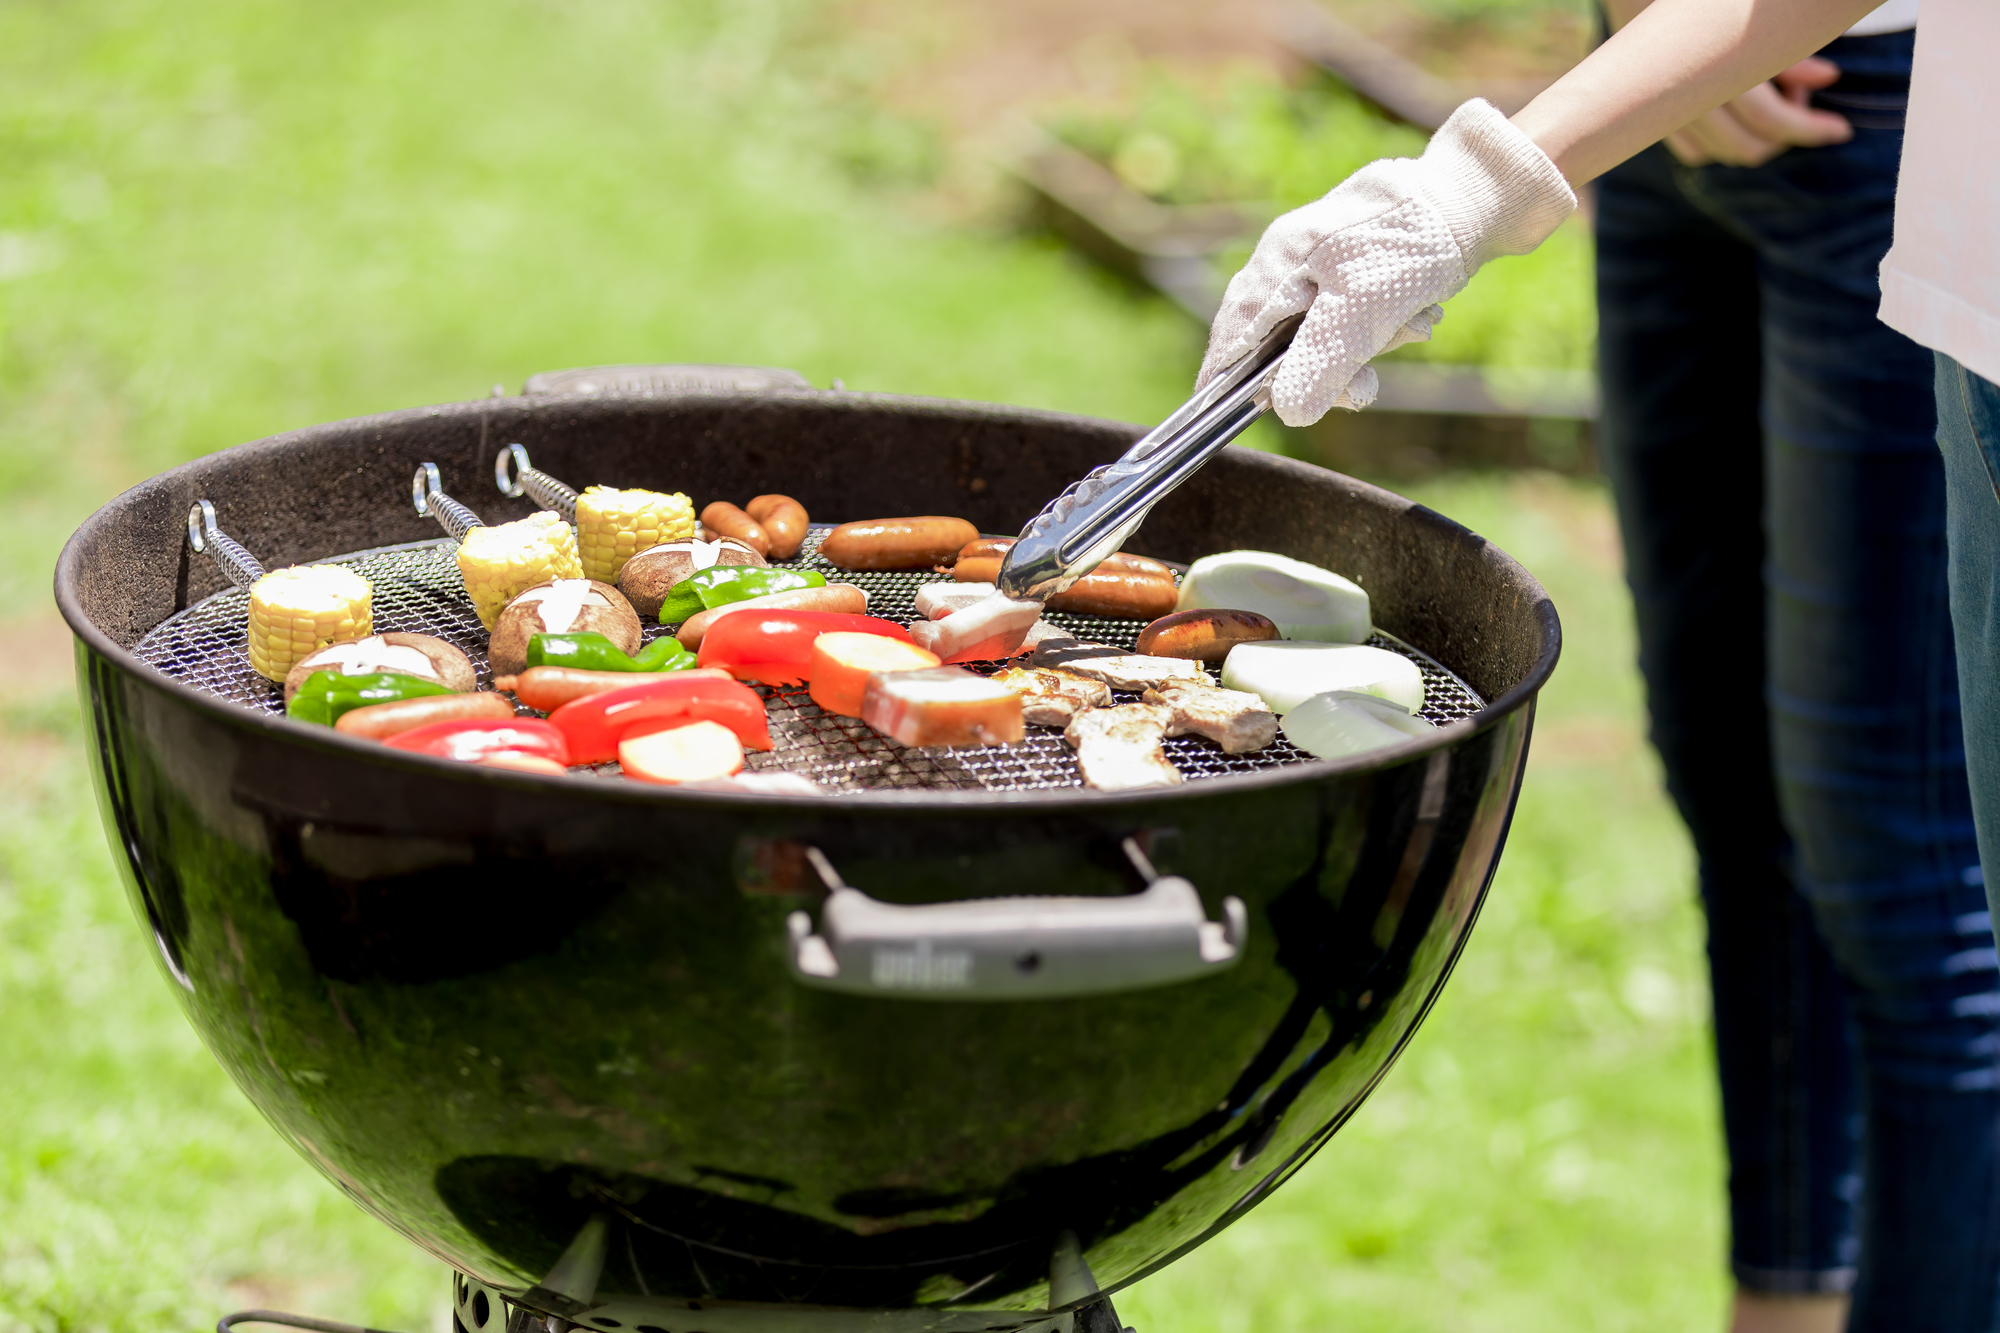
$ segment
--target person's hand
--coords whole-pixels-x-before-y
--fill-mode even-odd
[[[1664,143],[1683,165],[1696,166],[1714,163],[1742,166],[1759,166],[1792,147],[1821,146],[1848,141],[1853,133],[1850,123],[1838,114],[1810,107],[1810,92],[1832,85],[1841,75],[1835,63],[1818,57],[1809,57],[1668,135]]]
[[[1383,159],[1363,168],[1324,197],[1273,221],[1243,269],[1230,282],[1214,322],[1197,389],[1254,347],[1280,320],[1307,312],[1272,382],[1272,406],[1287,425],[1309,425],[1335,405],[1359,409],[1374,400],[1377,384],[1369,359],[1404,342],[1427,339],[1442,311],[1436,304],[1457,293],[1487,258],[1532,250],[1576,208],[1575,195],[1553,162],[1492,105],[1476,99],[1458,108],[1418,159]]]

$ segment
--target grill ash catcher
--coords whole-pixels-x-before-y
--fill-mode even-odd
[[[527,394],[332,423],[224,451],[143,482],[93,515],[61,555],[56,596],[73,631],[101,810],[132,900],[189,1020],[251,1102],[353,1201],[453,1266],[457,1333],[1118,1333],[1114,1294],[1205,1241],[1286,1180],[1361,1104],[1420,1024],[1465,944],[1503,845],[1560,630],[1545,593],[1519,565],[1455,523],[1379,489],[1283,458],[1223,446],[1256,416],[1288,329],[1156,430],[989,405],[814,390],[786,372],[630,367],[538,377]],[[1435,733],[1365,757],[1324,763],[1286,745],[1231,757],[1189,737],[1166,742],[1185,785],[1130,793],[1085,790],[1059,736],[979,750],[907,750],[784,689],[765,689],[775,749],[753,761],[814,777],[821,797],[673,790],[595,775],[538,776],[415,756],[290,720],[242,652],[247,588],[264,562],[342,564],[371,580],[375,631],[420,630],[464,648],[486,680],[485,635],[457,579],[454,543],[481,518],[445,490],[493,467],[497,490],[477,503],[493,523],[576,504],[564,478],[730,499],[781,491],[822,521],[920,513],[962,515],[983,532],[1021,531],[1002,583],[1039,600],[1116,548],[1178,564],[1234,548],[1276,551],[1345,573],[1369,591],[1378,643],[1418,662]],[[925,573],[857,574],[875,615],[907,620]],[[1138,624],[1050,614],[1078,636],[1130,648]],[[331,1321],[249,1310],[221,1324],[367,1333]],[[818,527],[796,560],[815,568]]]

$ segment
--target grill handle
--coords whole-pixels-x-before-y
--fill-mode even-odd
[[[1016,600],[1044,601],[1068,588],[1119,548],[1160,500],[1177,487],[1270,408],[1269,384],[1304,317],[1298,314],[1281,322],[1251,351],[1230,366],[1115,461],[1097,468],[1069,487],[1023,528],[996,576],[999,591]]]
[[[434,518],[454,541],[461,541],[471,529],[486,525],[474,512],[444,492],[438,467],[434,462],[424,462],[418,466],[412,481],[412,499],[417,515]]]
[[[960,1002],[1051,999],[1130,991],[1181,982],[1223,971],[1240,960],[1248,925],[1247,908],[1234,895],[1223,900],[1223,922],[1208,921],[1198,891],[1179,876],[1154,876],[1144,855],[1128,838],[1124,848],[1149,884],[1138,894],[1110,897],[1014,897],[909,906],[880,902],[844,884],[818,848],[805,848],[806,856],[829,889],[816,934],[810,914],[795,911],[788,919],[790,967],[797,981],[809,987],[882,998]]]
[[[237,587],[247,590],[265,575],[265,569],[245,547],[219,529],[213,504],[208,499],[198,499],[187,515],[187,533],[189,546],[196,553],[207,553],[226,578]]]
[[[572,525],[576,522],[577,491],[553,477],[532,467],[527,451],[520,443],[510,443],[501,449],[495,458],[495,482],[501,493],[510,498],[529,497],[543,509],[553,511]]]

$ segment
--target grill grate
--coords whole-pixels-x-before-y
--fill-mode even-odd
[[[756,687],[766,698],[775,750],[748,756],[750,769],[793,771],[831,789],[880,789],[1018,791],[1082,786],[1073,755],[1057,730],[1032,727],[1021,744],[973,749],[905,748],[854,719],[827,714],[810,701],[803,687]],[[450,540],[442,539],[333,557],[325,562],[349,566],[369,579],[374,588],[374,626],[377,632],[404,631],[432,634],[464,650],[475,665],[481,687],[490,685],[485,633],[464,594]],[[282,713],[282,691],[253,672],[245,648],[247,593],[232,587],[188,608],[153,628],[133,649],[137,658],[166,676],[217,698],[266,714]],[[818,541],[827,528],[816,527],[792,567],[820,570],[832,581],[850,581],[868,590],[871,614],[902,623],[915,618],[914,592],[940,576],[926,572],[853,573],[836,569],[817,556]],[[1197,737],[1170,738],[1164,744],[1171,761],[1189,779],[1243,773],[1312,760],[1282,737],[1255,754],[1227,755]],[[1368,641],[1416,660],[1425,681],[1424,717],[1440,725],[1473,715],[1484,702],[1456,676],[1411,646],[1379,632]],[[1084,640],[1131,649],[1143,624],[1052,612],[1047,618]],[[587,771],[616,777],[617,764]],[[649,625],[647,641],[669,631]],[[1120,693],[1118,703],[1138,698]]]

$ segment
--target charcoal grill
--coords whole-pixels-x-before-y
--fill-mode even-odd
[[[492,522],[529,507],[475,487],[503,442],[520,441],[555,475],[737,499],[773,489],[797,496],[820,521],[933,511],[1005,533],[1139,432],[1113,423],[972,404],[812,391],[780,383],[761,391],[501,398],[334,423],[221,452],[148,481],[95,514],[63,551],[56,594],[73,629],[105,823],[172,988],[211,1050],[278,1131],[354,1200],[459,1271],[458,1317],[469,1333],[498,1333],[509,1319],[642,1333],[844,1329],[1022,1330],[1101,1326],[1110,1294],[1205,1240],[1284,1180],[1353,1113],[1418,1025],[1463,945],[1498,857],[1559,631],[1545,594],[1519,566],[1461,527],[1383,491],[1287,460],[1231,448],[1157,508],[1126,548],[1175,563],[1240,546],[1276,550],[1348,573],[1370,590],[1382,643],[1419,660],[1438,734],[1376,756],[1327,764],[1286,748],[1226,759],[1195,739],[1172,743],[1185,786],[1130,794],[1084,791],[1053,732],[1025,746],[956,752],[902,749],[783,690],[770,694],[778,750],[757,760],[807,773],[827,789],[817,797],[663,790],[598,775],[532,776],[407,755],[286,720],[240,658],[241,596],[183,542],[184,515],[200,497],[269,565],[342,555],[376,583],[378,628],[424,628],[484,654],[445,547],[404,499],[415,462],[427,460]],[[1114,916],[1172,879],[1191,884],[1205,918],[1243,921],[1229,965],[1187,981],[1077,995],[813,988],[793,970],[790,922],[813,919],[844,882],[882,903],[918,908],[1009,896],[1101,899]],[[922,575],[868,575],[875,610],[900,619]],[[1083,637],[1126,644],[1138,626],[1075,618]]]

